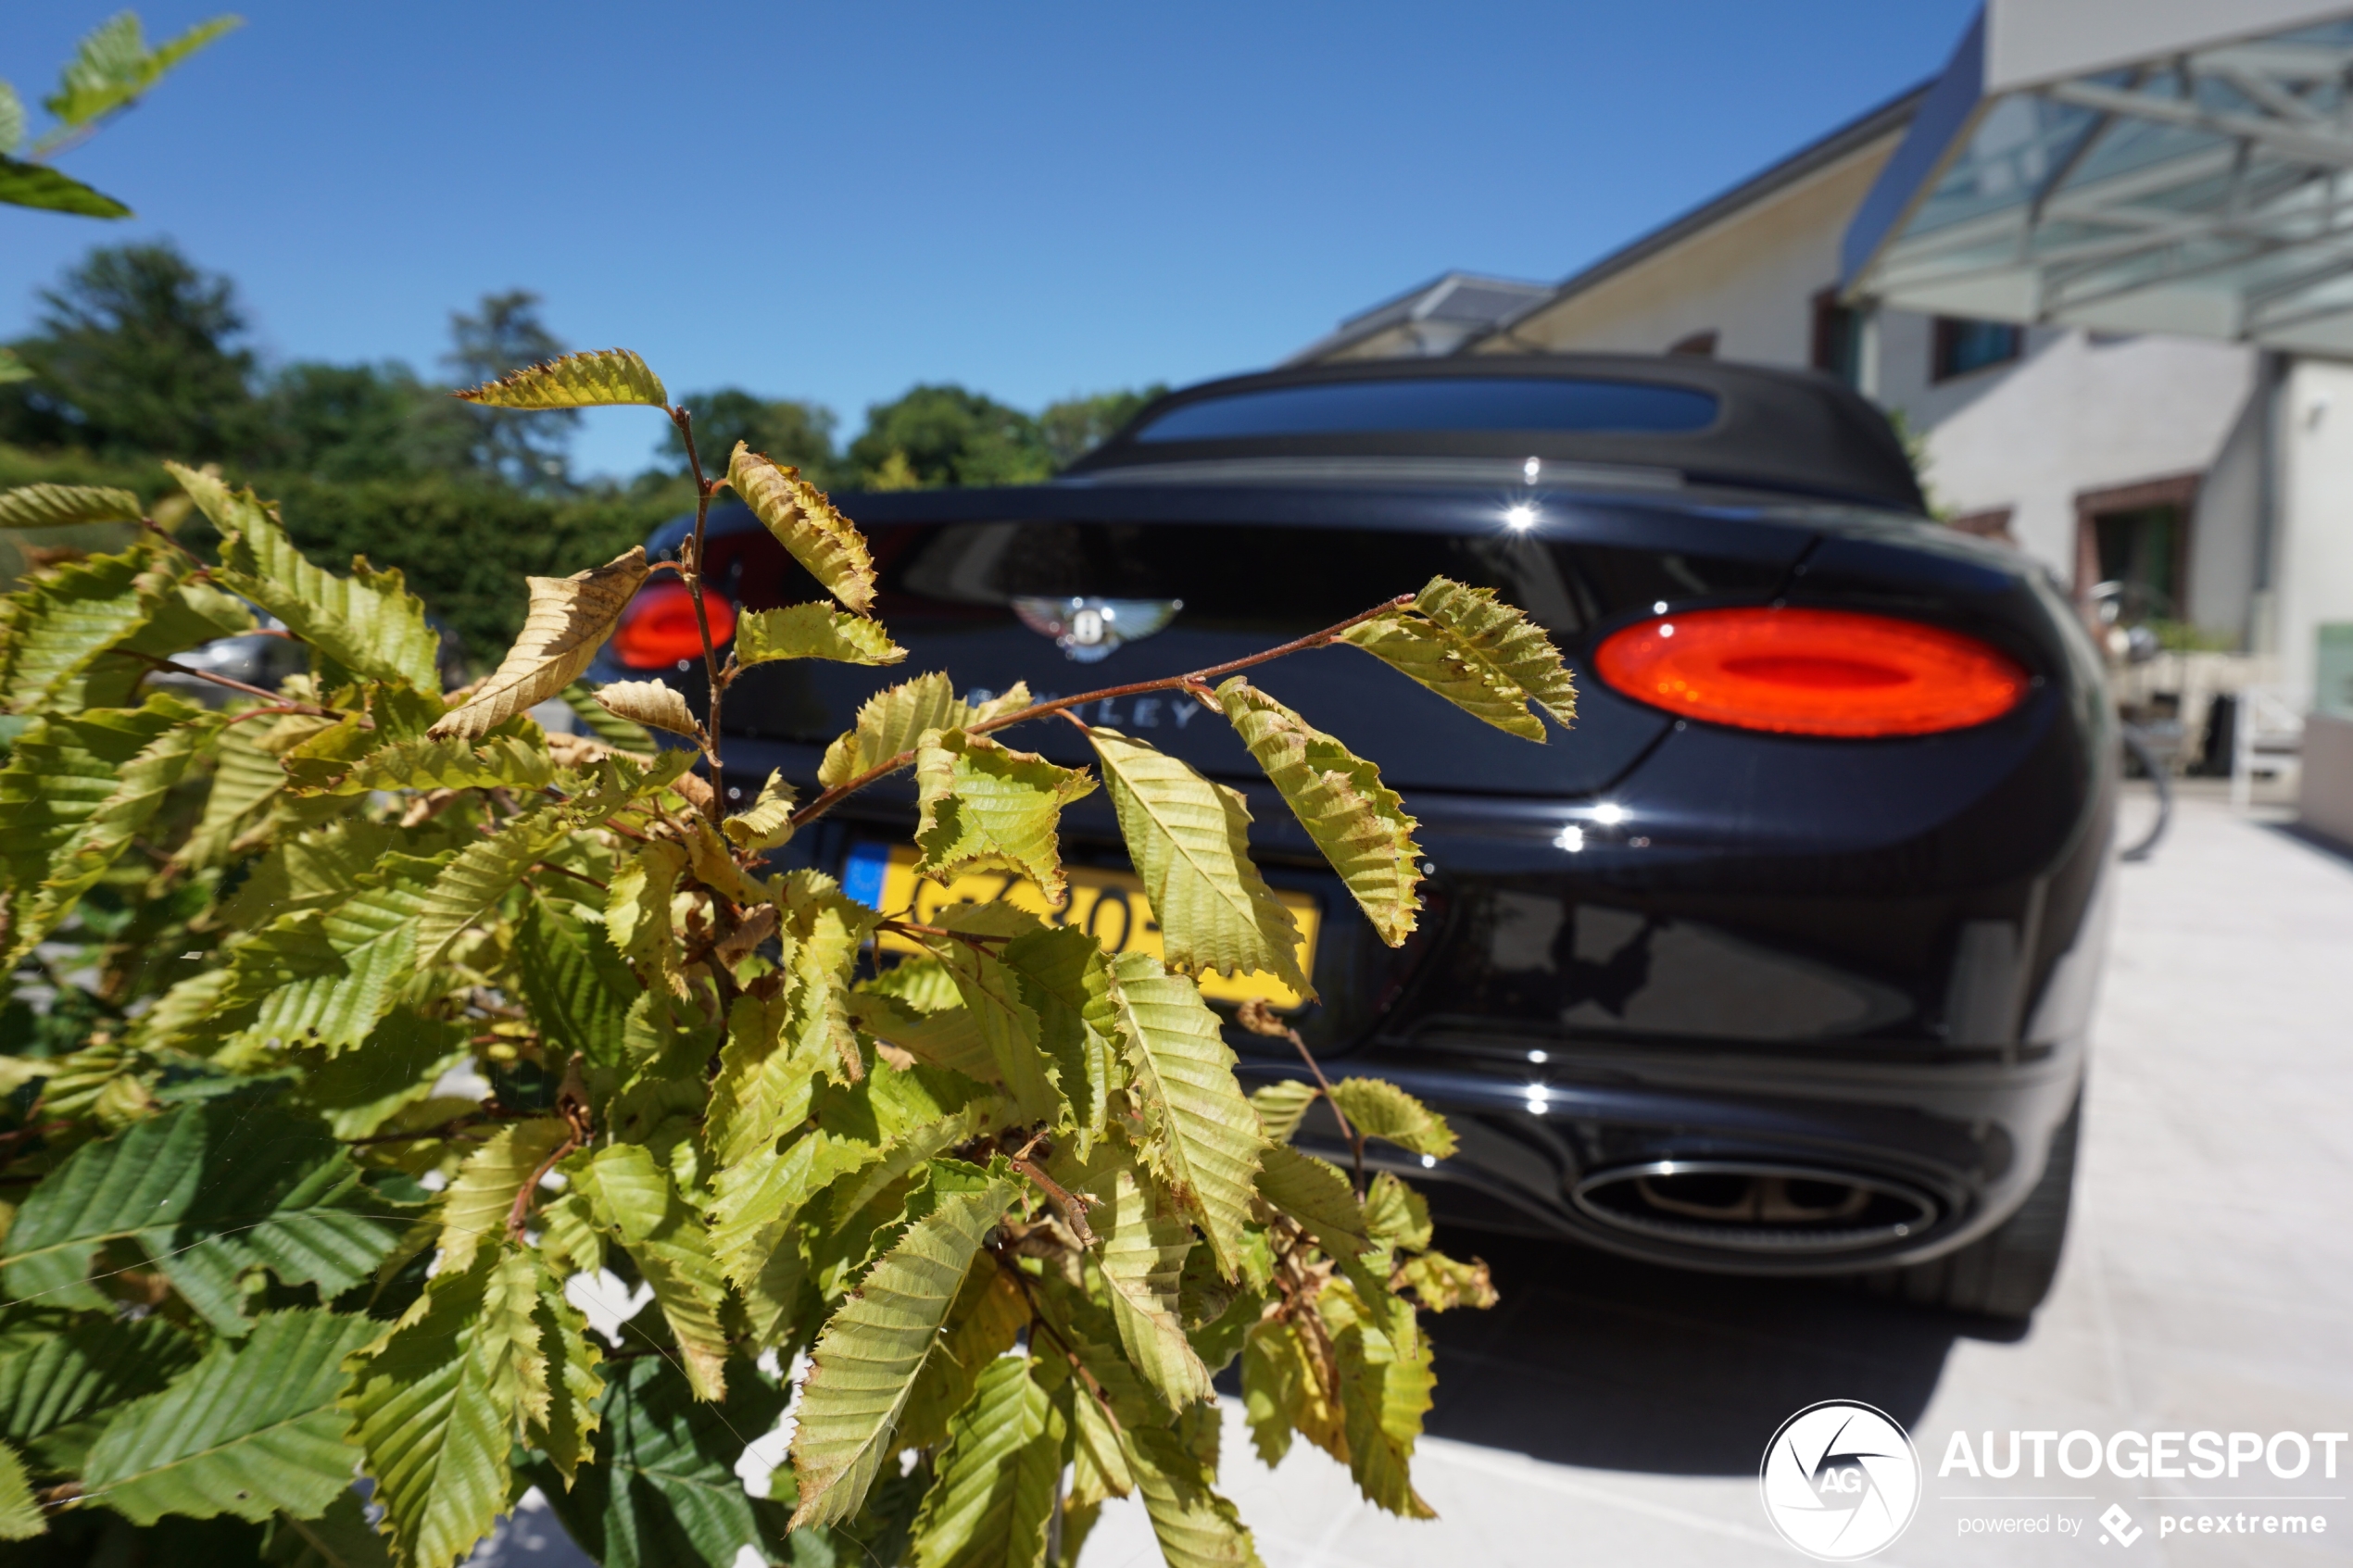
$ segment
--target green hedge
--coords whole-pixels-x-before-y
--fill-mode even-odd
[[[328,483],[305,476],[231,476],[282,502],[287,531],[305,552],[340,565],[360,553],[379,567],[398,567],[433,611],[462,638],[469,662],[485,669],[496,662],[521,626],[525,608],[521,575],[564,575],[605,561],[640,542],[658,523],[692,508],[692,491],[686,482],[625,493],[594,493],[562,497],[530,495],[499,485],[444,479]],[[132,489],[152,503],[175,492],[159,464],[109,462],[80,453],[40,454],[0,445],[0,486],[41,482],[105,484]],[[120,542],[124,529],[47,530],[23,536],[26,544],[105,548]],[[208,553],[213,538],[201,516],[192,516],[181,536]],[[0,565],[11,582],[23,565],[14,551]]]

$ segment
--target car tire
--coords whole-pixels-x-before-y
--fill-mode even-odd
[[[2020,1321],[2029,1318],[2048,1294],[2060,1259],[2070,1212],[2082,1113],[2081,1095],[2052,1137],[2043,1174],[2022,1206],[1994,1231],[1958,1250],[1925,1263],[1864,1276],[1871,1292],[1919,1305]]]

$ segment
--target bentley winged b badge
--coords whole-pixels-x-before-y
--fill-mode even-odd
[[[1124,644],[1140,640],[1161,631],[1183,607],[1181,599],[1153,600],[1072,596],[1067,598],[1017,597],[1011,604],[1025,625],[1038,634],[1051,638],[1069,660],[1089,663],[1101,660]]]

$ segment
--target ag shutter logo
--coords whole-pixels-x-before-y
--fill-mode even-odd
[[[1853,1401],[1829,1400],[1810,1406],[1790,1418],[1772,1436],[1759,1471],[1764,1512],[1782,1537],[1805,1554],[1825,1562],[1854,1562],[1874,1555],[1899,1538],[1912,1521],[1921,1495],[1921,1467],[1918,1455],[1901,1424],[1875,1407]]]

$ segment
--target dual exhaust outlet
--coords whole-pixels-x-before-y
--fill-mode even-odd
[[[1592,1172],[1575,1183],[1570,1198],[1593,1221],[1621,1230],[1695,1248],[1780,1255],[1834,1253],[1899,1242],[1926,1231],[1940,1217],[1936,1200],[1900,1181],[1797,1164],[1730,1160],[1666,1160]]]

